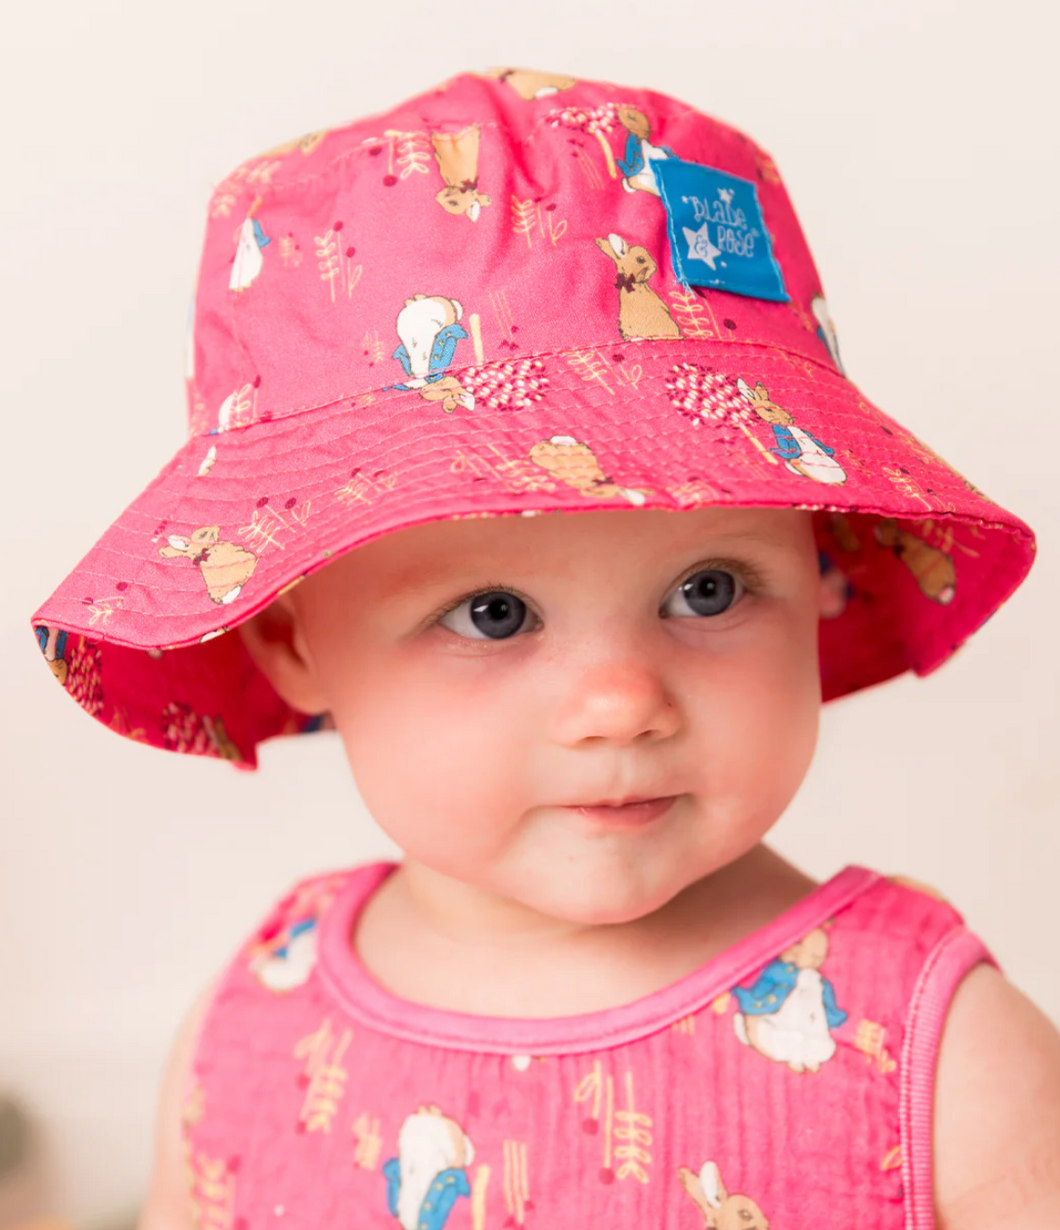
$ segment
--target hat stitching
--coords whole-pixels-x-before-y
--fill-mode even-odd
[[[298,188],[314,184],[330,175],[345,162],[355,157],[372,154],[373,146],[367,143],[373,138],[365,136],[358,145],[344,150],[315,170],[298,178],[259,185],[249,185],[244,179],[238,186],[239,192],[248,196],[261,195],[270,192],[277,196]],[[477,126],[482,129],[509,129],[497,121],[471,118],[465,121],[451,120],[440,121],[444,123],[464,123],[464,127]],[[238,165],[221,183],[252,163],[268,160],[261,155],[255,155]],[[442,131],[421,115],[413,117],[423,125],[423,131],[430,133]],[[366,121],[357,121],[353,124],[328,130],[328,136],[348,132]],[[384,111],[370,118],[383,122],[390,113]],[[524,144],[526,139],[520,138],[515,143]]]
[[[663,341],[676,349],[685,344],[694,348],[713,346],[756,348],[767,353],[787,354],[810,362],[844,386],[858,391],[849,379],[841,375],[827,362],[811,354],[773,343],[727,339],[697,340],[683,337],[675,339],[639,338],[627,341],[619,337],[560,350],[543,350],[521,355],[519,359],[558,358],[584,351],[605,351]],[[197,433],[187,439],[205,440],[212,436],[228,435],[316,410],[324,409],[342,402],[388,392],[417,392],[398,388],[393,385],[383,385],[344,394],[331,398],[327,401],[304,405],[291,410],[270,411],[268,419],[258,418],[226,428],[222,431],[212,430]],[[445,374],[487,367],[512,361],[508,355],[476,363],[451,364],[443,370]],[[694,358],[694,354],[686,351],[679,356],[654,353],[647,357],[655,363]],[[248,367],[243,374],[245,379],[249,373]],[[237,339],[243,350],[242,338]],[[237,332],[233,323],[233,336]]]
[[[1015,532],[1026,538],[1025,532],[999,521],[988,521],[979,515],[951,513],[941,508],[911,508],[903,513],[891,507],[885,509],[876,505],[859,504],[853,505],[804,503],[805,507],[833,508],[839,511],[869,512],[873,515],[892,516],[912,522],[921,521],[929,517],[955,519],[964,522],[1002,530],[1010,533]],[[246,508],[246,499],[214,498],[205,489],[198,498],[199,502],[214,502],[221,506],[222,515],[216,518],[222,524],[233,507]],[[174,592],[193,593],[198,592],[198,585],[157,587],[141,584],[139,572],[131,583],[149,592]],[[174,521],[188,520],[188,516],[181,516],[178,510],[190,493],[190,482],[186,480],[176,498],[176,508],[167,519]],[[281,478],[290,481],[293,471],[289,469],[254,474],[255,479],[265,483],[271,478]],[[336,507],[322,518],[317,518],[317,524],[325,528],[339,515],[348,516],[348,509]],[[157,519],[155,514],[135,509],[127,509],[128,514],[150,522]],[[124,552],[100,543],[100,549],[110,551],[125,561],[132,552]],[[595,447],[607,446],[615,440],[597,434],[593,443]],[[962,491],[956,482],[944,475],[941,482],[954,491]],[[280,450],[286,455],[296,452],[301,446],[295,440],[290,448]],[[95,575],[110,582],[113,578],[101,573],[95,574],[83,571],[82,576]],[[434,453],[446,451],[446,444],[440,441],[434,449]],[[210,515],[200,512],[196,517],[209,523]],[[664,412],[657,416],[659,421],[668,420],[670,416]],[[672,496],[678,509],[687,508]],[[791,500],[777,501],[782,506],[790,506]],[[130,526],[126,526],[126,533],[138,533]],[[431,462],[425,457],[418,465],[427,465]],[[154,558],[149,555],[142,562],[142,566]],[[629,475],[629,482],[637,481],[636,477]],[[662,491],[654,492],[662,497],[665,491],[665,486]],[[298,429],[292,428],[288,434],[293,435]],[[124,608],[130,613],[136,613],[133,608]],[[588,507],[579,501],[577,507]],[[572,386],[567,392],[572,392],[576,386]],[[323,471],[330,467],[321,465]],[[187,446],[183,446],[182,452],[187,450]],[[543,431],[549,428],[542,426]]]
[[[135,575],[128,583],[129,590],[138,587],[150,590],[152,587],[142,587],[140,579],[149,562],[154,562],[146,555],[140,561],[140,565]],[[193,473],[186,474],[181,494],[177,497],[177,506],[187,498],[192,480],[197,476]]]
[[[343,163],[356,156],[371,154],[372,147],[366,143],[372,138],[366,137],[356,146],[344,150],[312,172],[295,179],[263,184],[250,184],[244,179],[236,186],[237,200],[245,196],[263,195],[268,192],[278,196],[291,190],[313,184],[329,175]],[[470,117],[437,121],[446,124],[478,125],[481,129],[502,130],[509,134],[513,145],[523,147],[536,140],[542,130],[553,126],[545,113],[532,120],[532,126],[525,136],[518,136],[511,126],[500,121]],[[755,149],[760,149],[749,136],[733,126],[711,117],[694,107],[684,104],[682,110],[661,112],[658,118],[670,121],[693,115],[710,125],[744,139]],[[384,122],[401,104],[326,131],[328,136],[346,134],[373,121]],[[252,155],[238,164],[217,183],[214,191],[244,169],[268,160],[267,153]],[[436,124],[421,113],[403,112],[421,123],[425,132],[441,131]],[[622,86],[629,92],[654,93],[644,87]],[[581,78],[578,84],[607,85],[593,79]],[[457,76],[480,76],[473,72]],[[609,105],[622,106],[623,102],[615,101]]]
[[[845,431],[850,438],[848,442],[867,444],[871,453],[878,454],[886,452],[883,441],[874,433],[860,429],[861,416],[855,414],[842,404],[838,407],[833,406],[821,413],[837,422],[840,418],[846,420]],[[262,444],[267,440],[274,454],[278,451],[287,454],[302,446],[296,440],[290,448],[276,449],[283,436],[292,435],[300,431],[300,423],[284,429],[277,427],[262,433]],[[954,474],[952,478],[943,477],[940,481],[959,493],[964,494],[962,490],[964,479],[943,460],[942,465]],[[569,386],[556,387],[551,408],[556,411],[562,408],[554,403],[557,396],[570,398],[578,389],[579,384],[573,381]],[[656,422],[663,423],[671,421],[670,413],[665,409],[660,409],[649,418],[645,418],[644,422]],[[265,480],[272,477],[288,477],[291,470],[286,469],[257,474],[256,477]],[[424,429],[422,424],[407,425],[401,432],[401,436],[420,434]],[[437,453],[447,448],[444,439],[439,438],[433,449]],[[596,440],[600,441],[618,438],[597,432]],[[658,374],[647,374],[642,380],[653,382],[659,379]],[[286,418],[294,418],[292,414],[280,419],[269,420],[269,424],[284,422]],[[842,388],[828,392],[842,396]],[[807,403],[806,408],[819,410],[820,402],[816,407]],[[345,412],[339,411],[332,416],[337,420]],[[326,405],[325,410],[338,405],[337,401]],[[902,435],[908,435],[915,441],[916,437],[902,429]],[[391,453],[395,452],[398,445],[392,444],[390,448]],[[507,414],[501,411],[498,417],[507,418]],[[208,499],[207,491],[204,487],[203,497]],[[495,416],[491,414],[489,421],[496,421]],[[447,420],[438,419],[439,426]],[[883,413],[872,407],[875,414]],[[479,422],[486,422],[486,415]],[[426,458],[419,464],[427,464]],[[395,440],[401,437],[395,435]],[[851,450],[857,455],[857,450]]]
[[[435,521],[460,519],[463,513],[441,518],[429,516],[419,520],[402,519],[399,527],[385,526],[358,542],[334,547],[329,557],[309,563],[309,568],[303,568],[301,563],[293,570],[296,576],[301,571],[309,575],[350,551],[383,537],[397,528],[406,528]],[[192,647],[201,643],[202,632],[186,643],[174,642],[164,646],[143,646],[109,636],[105,632],[95,633],[84,629],[70,621],[70,628],[94,644],[105,643],[141,651],[151,648],[174,649]],[[256,604],[240,612],[238,619],[232,621],[232,627],[247,620],[270,604],[276,595],[273,587],[282,588],[291,578],[281,577],[275,579]],[[967,514],[950,514],[940,513],[936,515],[958,520],[961,524],[978,524],[1016,534],[1024,545],[1029,536],[1019,528],[984,522]],[[813,511],[859,512],[868,516],[896,516],[893,511],[867,505],[855,510],[842,506],[820,505],[811,507]],[[946,617],[940,614],[934,635],[920,639],[922,644],[933,651],[922,656],[921,661],[928,661],[951,633],[943,629],[940,622]],[[991,584],[999,574],[1005,561],[1003,555],[994,564],[977,591],[981,595],[989,592],[988,579]],[[547,511],[563,512],[594,511],[628,511],[614,504],[600,510],[587,504]],[[145,619],[163,619],[176,617],[128,608],[122,608]],[[904,635],[901,640],[912,668],[916,670],[909,651],[912,643]],[[791,507],[790,502],[778,502],[774,504],[761,503],[760,507]],[[1008,590],[1002,604],[1010,598],[1020,583],[1019,579]],[[517,508],[507,512],[491,514],[518,516],[522,510]],[[970,632],[952,648],[957,648],[974,634],[978,627]],[[143,586],[144,591],[166,593],[166,589]],[[916,521],[924,518],[896,515],[898,520]],[[47,619],[37,618],[32,621],[34,625],[47,624]],[[1020,577],[1026,574],[1021,565]],[[190,617],[185,615],[179,617],[186,620]]]

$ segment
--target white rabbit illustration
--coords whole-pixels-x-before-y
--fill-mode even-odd
[[[240,292],[248,288],[263,270],[264,262],[261,249],[272,241],[264,233],[254,215],[263,198],[258,197],[249,210],[241,226],[229,283],[229,290]]]
[[[398,1157],[387,1160],[382,1169],[388,1184],[388,1206],[403,1230],[417,1230],[428,1225],[433,1228],[443,1226],[457,1196],[469,1196],[470,1190],[464,1170],[474,1161],[475,1152],[473,1143],[456,1120],[444,1114],[435,1103],[418,1106],[417,1111],[405,1118],[398,1135]]]
[[[315,920],[306,920],[291,928],[282,947],[260,953],[251,963],[251,971],[265,987],[275,992],[284,992],[305,984],[316,962],[317,944]]]
[[[834,455],[835,450],[830,448],[815,436],[796,425],[792,413],[771,400],[767,389],[759,380],[753,389],[740,377],[737,384],[739,392],[761,418],[772,425],[777,447],[770,451],[784,459],[786,467],[791,471],[819,482],[835,485],[845,483],[847,475]]]
[[[816,928],[769,964],[751,988],[737,987],[732,991],[741,1009],[733,1018],[734,1030],[739,1040],[768,1058],[787,1064],[793,1072],[815,1072],[835,1054],[837,1047],[829,1029],[843,1023],[848,1015],[836,1006],[832,984],[819,973],[830,947],[827,932],[822,928]]]
[[[841,374],[845,374],[845,370],[840,357],[838,340],[834,325],[831,319],[827,303],[823,295],[817,293],[811,301],[811,308],[814,316],[818,323],[818,334],[827,347],[834,362]]]

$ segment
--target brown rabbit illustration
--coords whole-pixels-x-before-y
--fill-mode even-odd
[[[638,139],[646,139],[650,137],[651,130],[649,121],[643,112],[626,104],[621,104],[615,107],[615,114],[627,131]]]
[[[548,96],[572,88],[576,83],[576,79],[567,75],[510,67],[494,67],[487,70],[483,75],[506,83],[513,88],[520,97],[527,101]]]
[[[651,129],[650,122],[644,112],[623,103],[615,108],[616,117],[626,129],[628,135],[623,158],[616,162],[623,174],[622,187],[629,192],[640,190],[659,196],[660,191],[652,164],[656,160],[677,157],[669,146],[653,144],[650,140]]]
[[[702,1167],[698,1175],[686,1167],[679,1167],[678,1173],[685,1190],[703,1214],[705,1226],[712,1230],[768,1230],[768,1221],[755,1201],[742,1194],[729,1195],[722,1181],[717,1164],[708,1160]]]
[[[168,546],[159,549],[159,554],[166,558],[185,556],[199,567],[210,599],[217,604],[226,604],[235,600],[252,574],[258,561],[257,555],[230,541],[219,541],[219,526],[203,526],[194,530],[190,537],[168,535]]]
[[[795,425],[794,415],[771,400],[766,386],[758,381],[752,389],[741,377],[737,382],[738,390],[760,418],[772,426],[776,444],[770,451],[783,459],[787,468],[791,471],[819,482],[835,485],[845,483],[847,475],[835,457],[835,451],[811,433]]]
[[[860,550],[861,544],[848,518],[843,513],[834,512],[829,515],[829,527],[841,550],[847,553],[854,553]]]
[[[478,220],[481,209],[492,204],[492,198],[478,191],[478,160],[480,140],[480,125],[474,124],[455,134],[431,132],[431,140],[438,166],[446,186],[437,193],[435,199],[446,211],[456,215],[465,215],[473,222]]]
[[[599,498],[623,497],[635,505],[643,505],[650,489],[633,489],[618,485],[606,476],[590,446],[570,436],[556,435],[549,439],[537,442],[530,450],[530,459],[553,477],[573,487],[583,494]]]
[[[885,518],[875,526],[875,536],[880,545],[891,548],[895,554],[909,569],[916,580],[921,592],[938,603],[945,605],[953,600],[956,590],[955,568],[952,556],[934,547],[915,535],[899,528],[895,518]]]
[[[459,404],[467,408],[474,408],[474,394],[462,386],[457,378],[449,374],[419,388],[419,394],[423,400],[440,402],[445,413],[452,413]]]
[[[219,717],[212,718],[203,714],[203,722],[212,743],[217,751],[218,757],[222,759],[237,762],[242,761],[243,758],[237,746],[233,743],[226,730],[223,719]]]
[[[308,133],[276,146],[258,155],[259,158],[270,158],[280,157],[298,148],[304,156],[308,156],[320,143],[330,131],[326,129]]]
[[[615,286],[619,289],[619,330],[624,340],[656,338],[678,338],[682,336],[678,326],[671,317],[665,303],[647,283],[657,270],[657,264],[645,248],[639,245],[629,246],[621,236],[611,232],[607,238],[596,238],[595,242],[601,250],[614,261],[617,271]]]

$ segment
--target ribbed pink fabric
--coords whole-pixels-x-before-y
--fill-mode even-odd
[[[907,1192],[907,1230],[932,1230],[935,1225],[932,1183],[932,1140],[934,1073],[947,1008],[960,981],[976,964],[984,961],[997,967],[997,963],[978,937],[961,926],[954,928],[943,935],[925,964],[912,997],[902,1058],[902,1132],[909,1145],[903,1163],[903,1178]]]
[[[741,1225],[748,1230],[873,1226],[885,1230],[932,1228],[931,1114],[935,1060],[947,1006],[964,972],[991,956],[949,903],[862,867],[848,866],[779,917],[688,975],[653,994],[614,1009],[560,1018],[497,1018],[428,1008],[393,996],[363,968],[350,941],[358,911],[397,864],[382,861],[303,881],[270,912],[223,974],[198,1038],[184,1109],[187,1170],[197,1224],[216,1230],[317,1230],[322,1226],[419,1230],[538,1226],[543,1230]]]

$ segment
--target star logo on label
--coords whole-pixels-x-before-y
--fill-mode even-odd
[[[716,269],[714,257],[721,255],[721,250],[713,245],[709,237],[708,225],[706,221],[695,231],[687,227],[682,227],[685,238],[689,245],[688,258],[703,260],[711,269]]]

